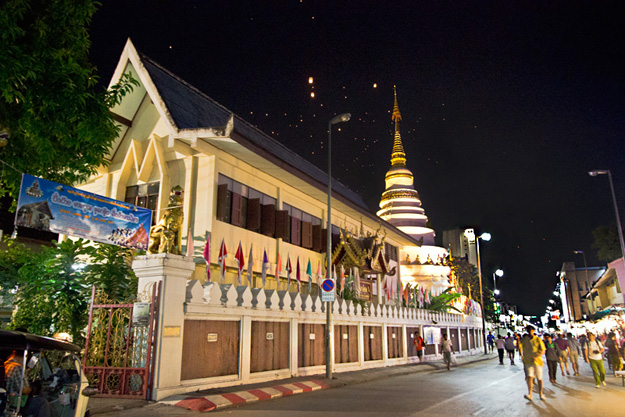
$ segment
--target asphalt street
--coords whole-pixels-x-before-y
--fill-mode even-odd
[[[523,399],[526,389],[522,364],[511,366],[507,360],[505,365],[498,365],[496,358],[485,361],[472,363],[454,368],[450,371],[438,370],[391,377],[374,381],[298,395],[212,412],[216,414],[235,417],[262,416],[342,416],[432,416],[443,417],[504,415],[509,416],[599,416],[604,417],[625,416],[625,389],[621,384],[621,378],[607,377],[607,386],[596,390],[589,364],[580,363],[581,377],[559,375],[556,385],[548,382],[546,365],[543,373],[547,380],[544,392],[547,400],[541,401],[535,392],[533,403]],[[195,412],[158,404],[152,404],[146,407],[102,415],[111,416],[182,416],[199,415]]]

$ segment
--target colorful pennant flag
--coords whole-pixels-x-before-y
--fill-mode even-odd
[[[221,282],[219,283],[223,283],[224,277],[225,279],[226,263],[227,251],[224,240],[222,237],[222,241],[218,257],[218,264],[220,267],[220,278]]]
[[[238,264],[237,273],[238,283],[242,285],[241,278],[242,272],[244,268],[245,264],[243,252],[242,247],[240,241],[237,251],[235,255],[235,258]]]
[[[279,281],[280,275],[282,271],[281,259],[281,255],[279,253],[278,255],[275,273],[275,279],[277,283],[278,285],[279,283]]]
[[[424,300],[426,304],[430,304],[430,290],[425,290],[425,300]]]
[[[296,262],[296,272],[297,286],[298,292],[300,292],[301,286],[301,275],[300,266],[299,257],[298,255]]]
[[[307,267],[306,272],[308,279],[308,291],[310,295],[312,291],[312,270],[311,263],[310,259],[309,259]]]
[[[251,244],[248,258],[247,273],[248,282],[248,286],[252,287],[253,285],[253,265],[254,265],[252,249],[253,248],[253,244]]]
[[[187,242],[186,255],[188,257],[192,257],[194,253],[194,251],[193,236],[192,229],[189,225],[188,230]]]
[[[341,265],[340,274],[340,292],[343,293],[345,285],[345,271],[343,265]]]
[[[210,235],[207,239],[203,252],[203,255],[202,255],[206,262],[207,272],[207,282],[211,282],[210,265]]]
[[[360,287],[360,281],[359,268],[355,267],[354,268],[354,279],[353,288],[354,296],[359,299]]]
[[[266,250],[264,250],[262,268],[262,273],[261,271],[262,278],[262,282],[263,288],[265,287],[266,283],[267,270],[269,269],[270,265],[266,252]]]
[[[285,268],[287,272],[287,281],[288,283],[287,288],[287,292],[290,287],[291,279],[292,268],[290,259],[290,255],[287,255],[287,261],[286,268]]]

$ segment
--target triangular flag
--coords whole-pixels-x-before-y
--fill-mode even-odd
[[[430,304],[430,290],[425,290],[425,302],[426,304]]]
[[[296,262],[296,275],[298,292],[300,292],[301,286],[301,273],[300,268],[299,257],[298,255]]]
[[[280,275],[282,271],[281,259],[281,255],[279,254],[278,254],[277,262],[275,272],[275,279],[278,284],[279,282]]]
[[[353,288],[354,296],[359,299],[360,287],[360,281],[359,268],[355,267],[354,268],[354,279]]]
[[[311,293],[312,289],[312,270],[311,263],[310,259],[309,259],[307,267],[306,272],[308,279],[308,288],[309,294]]]
[[[193,235],[191,227],[188,227],[187,245],[186,252],[186,256],[188,257],[192,257],[194,253]]]
[[[243,252],[242,247],[240,241],[237,251],[235,255],[235,259],[237,260],[238,266],[237,273],[238,283],[241,284],[241,277],[245,264]]]
[[[321,262],[319,261],[318,260],[317,276],[317,282],[318,286],[321,286],[322,278]]]
[[[222,237],[222,241],[218,257],[218,263],[220,267],[220,276],[221,282],[222,284],[225,277],[227,251],[224,240]]]
[[[290,255],[287,255],[287,259],[286,268],[285,268],[287,272],[287,283],[288,281],[287,292],[290,287],[291,279],[292,268],[290,259]]]
[[[262,284],[264,288],[266,284],[266,279],[267,271],[270,265],[266,252],[266,250],[264,250],[263,259],[262,270],[261,275],[262,273]]]
[[[253,248],[253,244],[251,244],[250,247],[249,255],[248,259],[247,272],[248,286],[253,287],[253,265],[254,265],[252,249]]]
[[[203,252],[203,258],[205,259],[207,267],[207,282],[211,282],[210,269],[210,237],[208,237]]]
[[[343,293],[345,284],[345,271],[343,265],[341,265],[340,274],[340,292]]]

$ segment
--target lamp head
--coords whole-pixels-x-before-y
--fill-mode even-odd
[[[478,237],[484,241],[490,241],[491,239],[491,234],[486,232],[485,233],[481,233],[483,234]]]
[[[495,271],[495,275],[499,277],[502,277],[504,275],[504,271],[500,269],[498,269]]]
[[[351,116],[351,114],[349,113],[343,113],[331,119],[330,124],[333,125],[342,122],[346,122],[350,120]]]
[[[584,252],[580,250],[574,250],[573,253],[576,254],[583,254]]]
[[[596,170],[592,171],[589,171],[588,173],[589,175],[594,177],[595,176],[603,174],[606,174],[610,171],[606,170]]]
[[[494,294],[497,295],[501,294],[500,293],[500,290],[496,289],[495,291],[494,289]]]

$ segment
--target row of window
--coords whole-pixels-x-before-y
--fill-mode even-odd
[[[156,212],[158,208],[158,198],[160,187],[160,182],[153,182],[151,183],[135,185],[126,187],[125,202],[131,204],[153,210],[152,225],[156,224]]]
[[[276,199],[223,175],[219,174],[218,180],[217,211],[217,219],[221,221],[253,231],[270,237],[283,239],[283,241],[318,252],[325,252],[327,244],[326,230],[322,226],[321,219],[284,202],[282,210],[276,210]],[[332,242],[333,246],[337,244],[340,236],[338,227],[333,226],[332,235]]]

